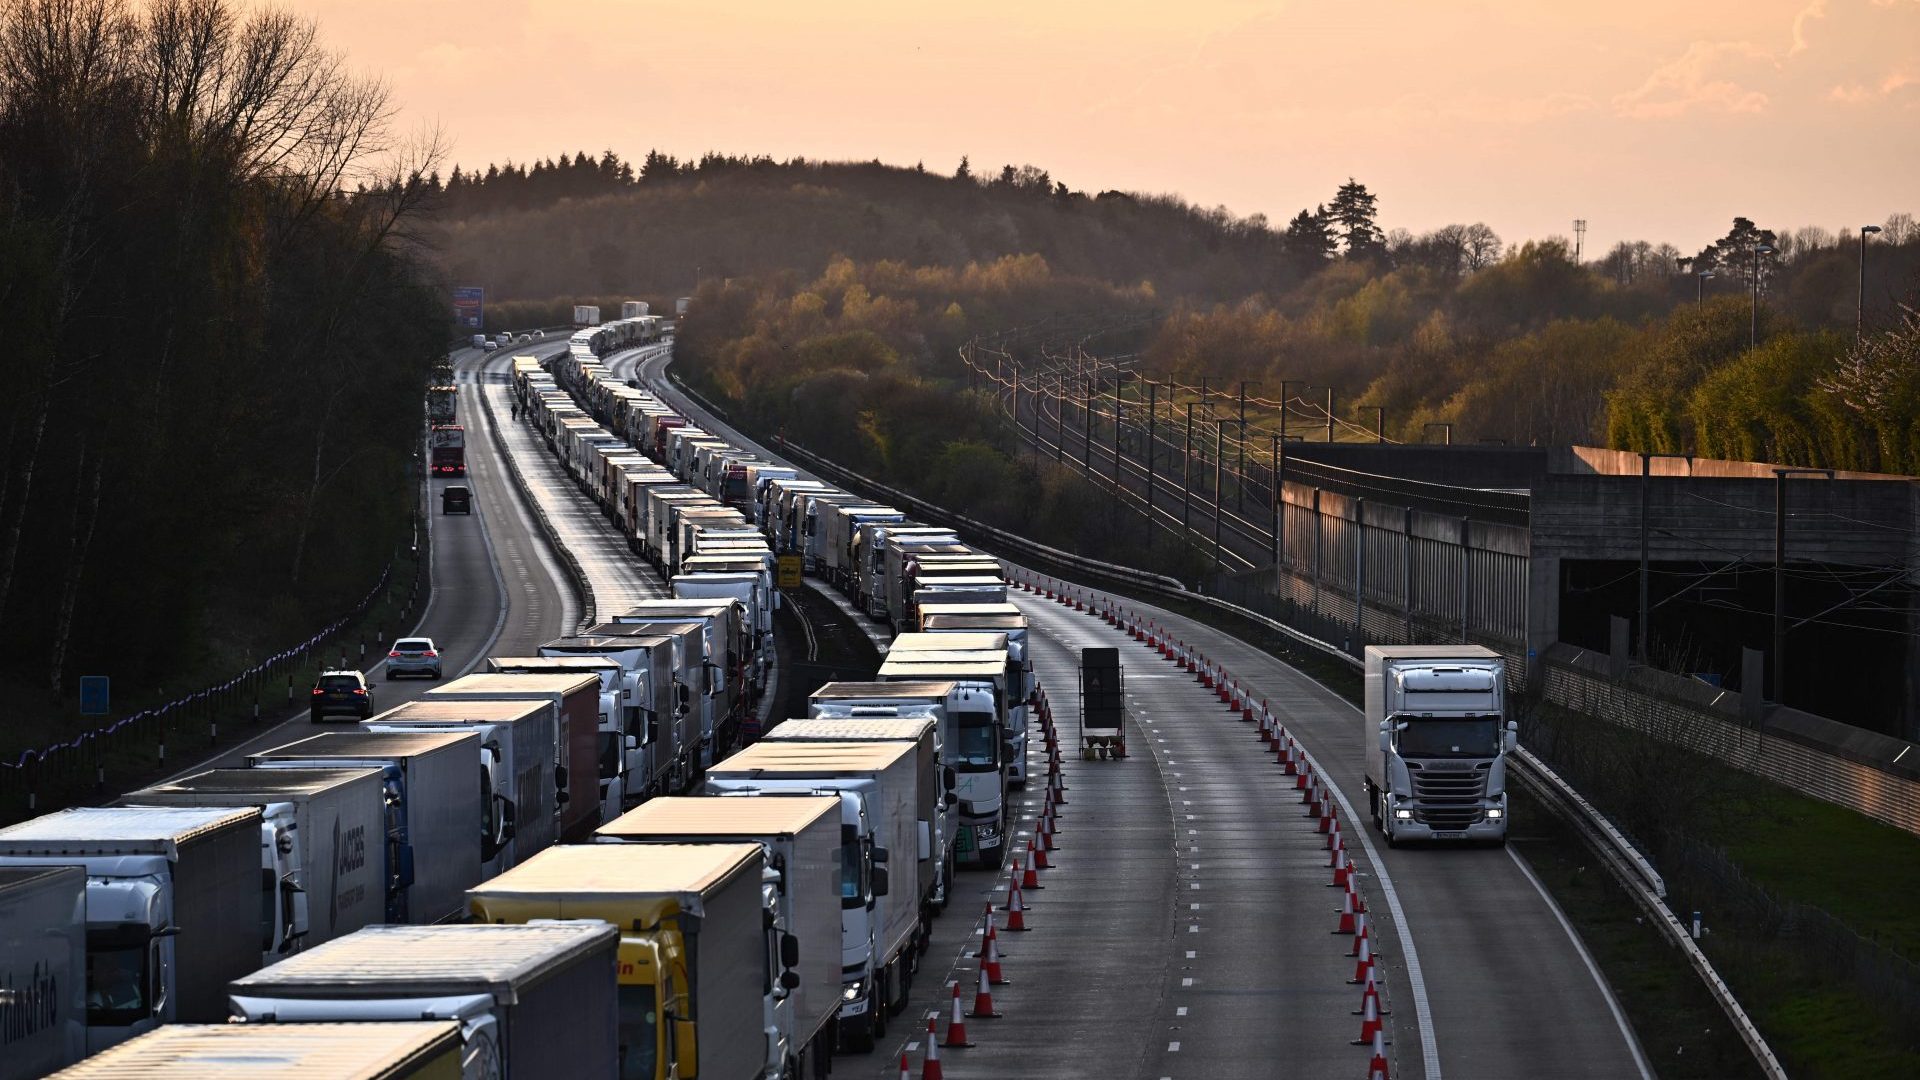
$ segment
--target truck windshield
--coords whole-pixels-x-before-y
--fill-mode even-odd
[[[993,714],[984,712],[958,712],[958,735],[956,751],[957,767],[976,771],[994,768],[998,765],[997,744]]]
[[[621,985],[618,989],[620,1055],[619,1076],[624,1080],[655,1080],[658,1031],[658,1015],[654,987],[647,985]]]
[[[121,1027],[130,1025],[148,1016],[149,949],[146,941],[128,942],[123,937],[103,943],[99,937],[90,935],[87,952],[87,1021],[90,1026]]]
[[[1397,750],[1401,755],[1412,758],[1431,757],[1488,758],[1500,753],[1499,725],[1497,716],[1453,718],[1411,717],[1395,718],[1408,726],[1396,735]]]

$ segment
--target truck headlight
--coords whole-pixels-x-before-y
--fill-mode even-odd
[[[1504,810],[1497,808],[1487,810],[1487,818],[1490,820],[1498,820],[1504,818]]]
[[[853,1002],[865,996],[865,980],[861,979],[844,985],[843,992],[843,1002]]]
[[[1400,809],[1394,812],[1394,817],[1398,820],[1410,820],[1413,816],[1412,810]]]
[[[981,824],[975,826],[976,837],[982,841],[990,841],[998,838],[1000,831],[997,824]]]

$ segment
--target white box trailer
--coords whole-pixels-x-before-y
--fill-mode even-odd
[[[87,873],[82,866],[0,867],[0,985],[6,996],[0,1011],[6,1053],[0,1056],[0,1079],[17,1080],[42,1076],[79,1060],[86,1054],[87,932]]]
[[[609,618],[615,624],[650,625],[695,621],[702,624],[704,633],[705,685],[700,762],[703,768],[737,742],[740,724],[752,697],[751,669],[756,660],[743,605],[737,601],[724,599],[667,599],[643,601]],[[590,627],[589,633],[603,632]]]
[[[578,921],[533,925],[375,926],[233,982],[229,999],[234,1016],[254,1025],[449,1020],[460,1023],[464,1076],[524,1080],[552,1076],[564,1062],[566,1075],[584,1080],[615,1080],[618,1057],[616,972],[617,930],[604,922]]]
[[[919,834],[916,852],[918,887],[929,917],[944,908],[950,895],[954,863],[955,823],[951,812],[957,804],[957,772],[945,763],[940,738],[938,718],[926,713],[901,715],[897,710],[893,716],[818,717],[785,720],[769,729],[764,739],[800,742],[897,742],[913,744],[917,753]],[[898,888],[900,864],[896,858],[893,874]]]
[[[597,326],[600,322],[600,308],[596,305],[575,305],[573,309],[573,322],[575,326],[582,327]]]
[[[629,800],[629,788],[636,780],[634,773],[643,766],[640,727],[636,718],[629,717],[623,696],[626,672],[617,660],[596,656],[542,656],[487,658],[488,673],[525,675],[538,674],[594,675],[599,681],[596,765],[602,820],[610,820],[623,811]]]
[[[646,301],[623,301],[621,308],[621,319],[632,319],[648,316],[651,307]]]
[[[463,908],[465,891],[480,879],[480,840],[483,801],[490,801],[490,792],[482,790],[487,779],[477,766],[479,736],[470,732],[446,731],[397,732],[357,731],[324,733],[248,757],[249,766],[262,769],[373,768],[382,771],[388,814],[381,836],[387,848],[387,922],[433,923],[457,916]]]
[[[362,722],[363,729],[375,731],[471,731],[477,736],[481,767],[487,778],[488,798],[482,809],[482,878],[499,874],[558,841],[560,797],[566,786],[556,767],[556,712],[548,702],[519,700],[422,700],[401,705]]]
[[[67,809],[0,830],[0,866],[80,866],[87,872],[87,1051],[94,1053],[165,1024],[223,1020],[227,982],[258,967],[266,928],[259,848],[261,814],[257,808],[117,807]]]
[[[684,737],[679,721],[685,710],[676,688],[673,642],[664,635],[624,636],[601,635],[560,637],[539,646],[543,658],[593,660],[615,664],[620,672],[617,713],[621,731],[635,742],[628,750],[623,791],[628,804],[678,788],[669,785],[675,761],[684,751]]]
[[[860,565],[857,541],[861,526],[870,523],[903,524],[907,519],[904,513],[892,507],[868,502],[849,504],[829,501],[822,504],[820,527],[823,533],[817,548],[823,576],[836,587],[850,594],[857,594]]]
[[[942,732],[952,731],[953,760],[958,773],[959,819],[955,835],[958,860],[982,868],[998,868],[1007,850],[1006,771],[1009,742],[1004,690],[1006,658],[986,653],[916,652],[910,649],[890,649],[878,673],[877,682],[921,685],[951,683],[953,689],[942,704],[949,718]]]
[[[842,1009],[843,1027],[851,1016],[856,1043],[858,1024],[878,1018],[876,1002],[895,1013],[905,1005],[910,985],[913,952],[926,934],[925,914],[915,888],[918,874],[907,869],[907,860],[919,851],[919,756],[911,743],[821,743],[761,740],[709,769],[706,782],[709,794],[761,795],[800,792],[842,791],[860,795],[874,837],[871,857],[876,864],[899,865],[900,887],[892,887],[893,870],[875,877],[873,908],[844,909],[843,917],[866,922],[873,948],[863,972],[845,972],[849,996]],[[856,926],[852,936],[865,937]]]
[[[744,1080],[762,1077],[773,972],[769,970],[772,910],[763,891],[765,856],[759,844],[716,843],[679,845],[584,844],[557,847],[471,891],[468,903],[477,922],[522,924],[549,919],[593,919],[614,925],[621,932],[616,973],[622,999],[619,1036],[625,1061],[622,1075],[697,1076],[702,1080]],[[674,1038],[663,1040],[657,1017],[664,1014],[674,1022]]]
[[[209,770],[133,792],[116,801],[123,806],[253,807],[260,810],[259,865],[263,880],[274,892],[265,909],[271,922],[260,963],[269,964],[385,919],[385,848],[379,841],[385,826],[385,791],[380,770],[369,768],[270,770],[232,768]]]
[[[258,1080],[269,1075],[277,1080],[446,1080],[463,1075],[459,1026],[451,1022],[419,1022],[375,1024],[336,1023],[303,1025],[286,1028],[225,1023],[169,1025],[55,1074],[59,1080]]]
[[[791,946],[782,940],[782,968],[795,974],[798,984],[775,1007],[783,1045],[770,1054],[765,1075],[772,1080],[810,1075],[831,1056],[834,1021],[842,999],[842,889],[843,857],[841,798],[825,796],[784,798],[664,798],[652,800],[597,830],[596,840],[612,843],[683,843],[756,842],[764,847],[768,866],[777,873],[781,932],[794,938]]]
[[[570,841],[585,837],[599,822],[598,781],[594,764],[599,746],[600,681],[597,676],[586,674],[511,674],[485,672],[469,674],[426,692],[425,701],[489,700],[549,702],[556,711],[557,765],[563,773],[565,799],[560,802],[560,840]]]

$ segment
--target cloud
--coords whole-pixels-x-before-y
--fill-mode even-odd
[[[1612,103],[1617,113],[1635,119],[1670,118],[1697,111],[1736,113],[1757,113],[1765,111],[1770,101],[1768,94],[1749,85],[1778,66],[1769,51],[1747,42],[1695,42],[1678,58],[1657,69],[1635,90],[1614,96]]]

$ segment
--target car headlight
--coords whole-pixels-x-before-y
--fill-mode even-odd
[[[1410,820],[1413,816],[1412,810],[1400,809],[1394,812],[1395,818],[1399,820]]]
[[[1504,818],[1504,810],[1497,808],[1487,810],[1487,817],[1491,820],[1498,820]]]

